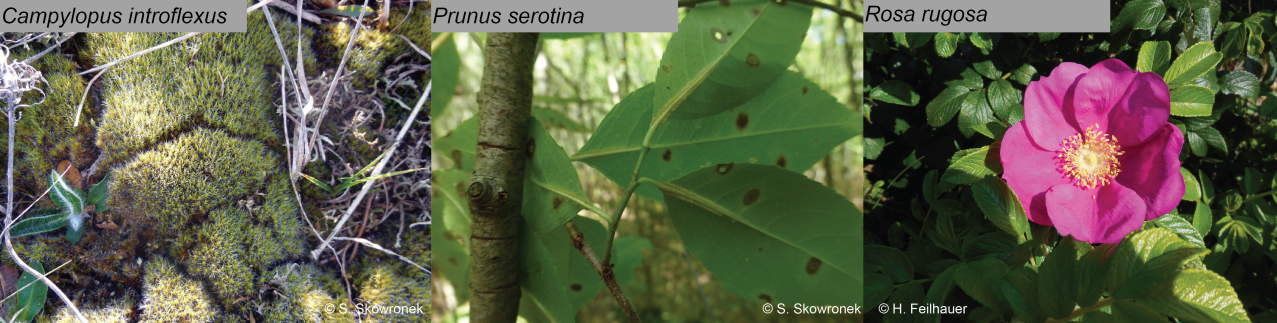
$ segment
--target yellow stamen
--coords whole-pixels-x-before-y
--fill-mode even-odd
[[[1065,139],[1062,144],[1063,150],[1057,157],[1062,158],[1064,162],[1062,171],[1070,178],[1074,179],[1076,185],[1083,188],[1089,189],[1109,184],[1120,172],[1120,163],[1116,157],[1123,154],[1115,136],[1105,134],[1097,124],[1087,128],[1085,132],[1076,134]]]

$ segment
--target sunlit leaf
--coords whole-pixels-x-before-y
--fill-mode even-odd
[[[453,37],[449,36],[432,50],[431,79],[432,84],[431,95],[431,116],[440,116],[444,113],[455,93],[459,79],[461,60]],[[437,39],[441,33],[433,33],[433,39]]]
[[[477,146],[478,124],[478,117],[472,117],[466,120],[442,137],[434,137],[432,145],[436,155],[443,155],[448,158],[453,162],[455,168],[459,168],[468,172],[473,170],[475,158],[475,150]],[[431,131],[435,133],[444,133],[441,131]]]

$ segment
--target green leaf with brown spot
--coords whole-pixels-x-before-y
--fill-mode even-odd
[[[436,155],[443,155],[453,163],[453,168],[461,169],[468,172],[473,170],[477,145],[478,123],[478,117],[471,117],[441,137],[433,137],[432,147]],[[444,133],[436,128],[431,133]]]
[[[779,81],[754,99],[726,113],[693,120],[673,120],[662,125],[653,135],[639,176],[661,181],[674,179],[706,166],[723,163],[750,163],[776,165],[792,171],[804,171],[854,135],[855,114],[826,92],[797,73],[787,72]],[[653,86],[649,85],[632,93],[609,112],[590,139],[571,159],[591,165],[622,187],[629,186],[648,125],[634,120],[650,120],[649,102]],[[640,186],[636,193],[650,199],[663,200],[661,193],[652,187]]]
[[[828,188],[797,173],[768,165],[742,164],[724,164],[703,168],[672,181],[642,180],[642,184],[658,187],[664,193],[669,216],[684,245],[722,284],[723,288],[745,299],[781,302],[801,302],[815,304],[856,304],[862,301],[863,280],[862,214],[847,198]]]
[[[527,226],[523,226],[520,231],[519,242],[519,283],[524,292],[524,297],[530,297],[535,305],[544,311],[547,316],[558,322],[572,322],[576,313],[585,303],[602,289],[604,285],[598,274],[579,251],[575,248],[566,228],[537,233],[533,231]],[[605,242],[607,232],[600,222],[582,217],[576,217],[571,221],[576,225],[592,248],[600,248]]]
[[[529,127],[529,139],[527,149],[530,159],[525,169],[524,194],[522,206],[522,214],[527,225],[537,232],[543,232],[556,229],[561,229],[562,225],[570,220],[581,210],[583,205],[591,205],[583,190],[578,176],[565,151],[543,127],[537,119],[531,119]]]
[[[724,7],[717,3],[704,3],[689,11],[668,43],[657,71],[652,109],[656,112],[653,120],[660,124],[669,119],[688,119],[704,117],[724,112],[750,100],[777,81],[795,58],[805,37],[812,14],[812,6],[796,5],[792,6],[771,1],[736,3]]]

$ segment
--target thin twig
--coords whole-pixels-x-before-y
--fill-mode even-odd
[[[119,63],[127,61],[159,49],[167,47],[200,34],[203,32],[191,32],[182,36],[139,52],[103,65],[85,71],[77,74],[78,75],[83,75],[98,71],[110,67]]]
[[[583,235],[572,222],[567,222],[565,226],[572,240],[574,248],[578,249],[600,276],[611,293],[623,310],[629,321],[633,323],[642,322],[638,316],[630,303],[623,293],[616,279],[611,266],[602,264],[587,243]]]
[[[413,42],[408,38],[402,35],[396,35],[401,38],[408,44],[417,52],[422,55],[426,57],[427,60],[432,60],[432,57],[425,51],[420,48]]]
[[[54,45],[35,55],[27,58],[22,61],[22,63],[27,64],[31,63],[55,49],[59,48],[61,44],[68,40],[76,34],[76,32],[72,32],[68,34]]]
[[[294,6],[286,2],[280,1],[273,1],[269,5],[293,14],[309,22],[316,24],[322,24],[322,19],[315,15],[303,10],[299,10]]]
[[[325,99],[321,105],[320,113],[316,125],[322,124],[322,121],[326,114],[328,105],[330,102],[336,87],[342,77],[342,73],[348,60],[357,35],[359,34],[366,11],[361,10],[356,22],[355,28],[352,30],[341,60],[328,90],[325,94]],[[318,130],[312,134],[310,141],[314,141],[318,140]],[[368,7],[368,0],[364,0],[363,7]],[[423,94],[423,98],[427,95]]]
[[[840,8],[836,6],[824,3],[814,0],[782,0],[780,1],[799,3],[832,11],[838,14],[852,19],[863,24],[863,17],[859,14]],[[698,4],[708,2],[717,1],[719,0],[678,0],[678,7],[694,7]]]
[[[710,322],[714,322],[714,316],[703,287],[699,282],[693,263],[687,248],[683,248],[684,252],[685,259],[689,267],[691,274],[691,279],[697,287],[700,293],[702,299]]]
[[[92,86],[96,80],[106,72],[106,69],[103,70],[97,74],[86,84],[86,88],[82,96],[82,98],[77,108],[75,115],[75,120],[72,127],[78,127],[84,104],[90,91]]]

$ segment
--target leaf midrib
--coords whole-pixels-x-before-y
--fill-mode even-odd
[[[713,73],[722,61],[734,50],[741,40],[745,38],[745,34],[749,32],[761,18],[765,12],[773,6],[770,1],[760,10],[758,15],[754,17],[740,34],[741,36],[734,39],[718,58],[713,60],[711,64],[703,68],[677,92],[664,105],[656,114],[650,126],[654,127],[665,122],[682,103],[701,85],[707,80],[709,75]]]
[[[679,141],[650,145],[651,148],[664,148],[702,144],[768,135],[781,133],[814,130],[826,128],[836,128],[848,126],[847,124],[838,124],[832,123],[830,124],[818,125],[805,127],[789,128],[766,131],[761,131],[744,135],[725,137],[707,138],[695,140]],[[570,157],[571,161],[581,161],[587,159],[640,151],[644,147],[639,146],[615,148],[610,148],[600,149],[596,152],[584,154],[579,153]]]

